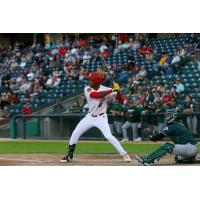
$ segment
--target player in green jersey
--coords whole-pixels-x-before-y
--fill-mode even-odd
[[[196,142],[193,137],[191,132],[187,129],[186,129],[184,125],[181,121],[181,117],[180,112],[179,110],[174,113],[171,114],[167,119],[167,124],[163,130],[159,133],[157,133],[154,129],[148,128],[144,130],[149,136],[150,140],[153,141],[157,141],[167,136],[168,137],[174,142],[172,143],[166,143],[156,150],[147,156],[146,157],[140,156],[136,156],[136,159],[141,163],[145,165],[149,165],[153,164],[155,160],[159,160],[159,159],[167,154],[167,153],[175,155],[175,159],[176,163],[191,163],[196,162],[197,149]]]

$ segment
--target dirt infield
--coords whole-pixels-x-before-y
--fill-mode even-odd
[[[0,166],[141,166],[134,158],[134,156],[132,153],[131,158],[133,158],[133,161],[129,163],[124,162],[122,158],[117,154],[109,154],[103,155],[95,154],[75,155],[74,161],[70,163],[61,163],[59,162],[60,158],[64,155],[58,154],[0,154]],[[177,165],[174,161],[174,157],[172,156],[167,156],[163,158],[158,162],[156,162],[155,166],[164,166]],[[192,164],[195,165],[200,165],[200,164]]]

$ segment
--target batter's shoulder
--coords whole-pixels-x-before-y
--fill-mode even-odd
[[[92,92],[92,88],[90,86],[86,86],[84,89],[84,91],[90,92],[91,90]]]

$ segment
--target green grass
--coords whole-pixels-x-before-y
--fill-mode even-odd
[[[68,145],[66,142],[62,141],[57,142],[53,141],[1,141],[0,144],[0,154],[53,154],[65,154],[66,152],[66,144]],[[117,153],[117,152],[111,144],[103,142],[95,143],[80,142],[77,146],[75,153],[80,154],[102,154]],[[128,153],[148,153],[154,150],[160,146],[160,144],[134,144],[128,143],[130,144],[123,144],[123,146]],[[198,149],[200,149],[200,145],[198,145]]]

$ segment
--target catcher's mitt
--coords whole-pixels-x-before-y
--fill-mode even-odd
[[[149,134],[154,134],[154,132],[155,132],[153,128],[145,128],[143,131],[144,134],[151,135]]]
[[[159,134],[152,128],[145,128],[143,131],[144,134],[148,135],[148,136],[151,141],[155,141],[154,140]]]

